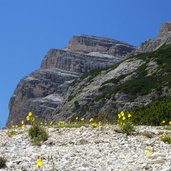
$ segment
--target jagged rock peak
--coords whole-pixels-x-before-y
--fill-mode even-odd
[[[166,44],[170,44],[171,42],[171,21],[166,21],[168,22],[163,23],[160,28],[160,30],[158,34],[155,38],[150,39],[146,41],[141,44],[137,51],[140,52],[150,52],[156,50],[162,46],[162,45]]]
[[[169,21],[168,21],[162,24],[160,28],[160,33],[159,31],[158,37],[167,36],[167,34],[171,33],[171,20]]]
[[[74,35],[69,42],[67,48],[73,51],[88,53],[93,52],[97,52],[110,54],[116,56],[122,56],[135,50],[135,48],[134,46],[124,42],[109,38],[100,37],[89,35]]]

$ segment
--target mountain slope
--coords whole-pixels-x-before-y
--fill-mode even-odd
[[[42,61],[40,69],[32,73],[21,80],[18,85],[10,101],[9,108],[10,111],[8,120],[7,125],[18,123],[25,118],[28,112],[31,111],[38,117],[44,119],[50,119],[57,109],[63,104],[65,95],[66,95],[70,82],[77,78],[82,74],[90,71],[97,68],[104,68],[120,61],[124,59],[126,54],[127,55],[135,50],[135,47],[126,43],[119,41],[107,38],[103,38],[94,36],[89,36],[81,35],[79,36],[73,36],[67,48],[61,49],[50,49],[45,57]]]
[[[63,49],[50,49],[45,57],[42,61],[40,69],[32,73],[21,80],[11,98],[9,106],[10,112],[7,124],[18,123],[25,118],[28,112],[32,111],[35,115],[41,119],[51,120],[52,118],[56,121],[61,120],[71,120],[78,116],[88,118],[93,117],[102,121],[108,121],[117,117],[116,113],[122,110],[133,112],[135,122],[146,124],[146,123],[158,125],[162,119],[171,119],[171,106],[170,102],[171,94],[171,33],[171,22],[169,21],[161,25],[159,34],[154,38],[144,42],[137,48],[124,42],[108,38],[84,35],[74,36],[71,39],[67,47]]]
[[[164,45],[157,50],[153,52],[140,54],[129,58],[106,69],[96,70],[90,72],[90,73],[83,75],[71,84],[69,88],[65,102],[59,111],[54,111],[59,114],[54,118],[57,120],[65,119],[68,115],[68,120],[76,117],[77,116],[88,118],[93,117],[103,120],[107,120],[111,118],[118,117],[114,114],[121,110],[130,111],[135,107],[149,104],[153,102],[164,98],[167,99],[171,99],[171,45]],[[169,105],[170,109],[166,111],[170,113],[165,117],[169,117],[171,119],[171,105]],[[170,103],[170,100],[167,102]]]

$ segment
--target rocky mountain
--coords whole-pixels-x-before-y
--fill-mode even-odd
[[[169,22],[166,22],[161,25],[159,34],[154,38],[152,39],[150,39],[142,43],[138,49],[139,52],[150,52],[155,50],[159,48],[163,45],[166,44],[170,44],[171,42],[171,21],[167,21]]]
[[[137,48],[127,43],[112,39],[93,36],[81,35],[72,37],[67,47],[63,49],[50,49],[42,61],[40,69],[23,78],[18,85],[11,98],[9,106],[10,112],[7,124],[14,123],[18,123],[25,118],[28,112],[31,111],[40,118],[45,119],[53,119],[54,121],[75,119],[76,116],[88,118],[92,117],[102,121],[108,121],[115,117],[117,112],[123,110],[132,112],[136,118],[140,123],[147,123],[156,125],[160,124],[159,119],[171,118],[171,69],[171,34],[171,22],[167,22],[161,25],[160,31],[156,38],[151,39],[143,43]],[[146,118],[146,122],[142,119]],[[146,115],[146,117],[140,115]]]
[[[54,120],[74,120],[76,116],[87,118],[93,117],[99,120],[108,121],[118,116],[114,114],[122,110],[132,112],[135,116],[136,120],[139,120],[139,123],[147,123],[156,125],[160,124],[161,118],[166,119],[171,119],[171,69],[171,45],[169,44],[170,40],[170,22],[167,22],[162,25],[159,33],[157,37],[142,44],[135,53],[135,54],[107,68],[93,70],[83,75],[71,83],[61,107],[56,109],[54,113]],[[141,116],[142,113],[145,118],[149,118],[145,121]]]
[[[38,117],[43,119],[47,119],[52,118],[65,102],[68,88],[71,82],[79,77],[81,74],[86,73],[94,69],[105,68],[122,60],[129,54],[134,52],[136,48],[133,46],[123,42],[111,39],[98,37],[94,36],[80,35],[78,36],[73,36],[69,43],[67,47],[63,49],[50,49],[47,54],[42,61],[40,69],[23,78],[19,83],[10,101],[9,106],[9,111],[10,111],[8,120],[7,125],[10,125],[12,123],[20,123],[21,120],[25,118],[28,112],[31,111]]]

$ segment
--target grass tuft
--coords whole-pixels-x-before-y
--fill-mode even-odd
[[[33,144],[36,145],[40,146],[41,144],[41,142],[43,142],[47,140],[48,139],[48,135],[45,129],[45,128],[42,127],[36,124],[37,125],[32,125],[32,126],[28,131],[28,133],[31,139]]]

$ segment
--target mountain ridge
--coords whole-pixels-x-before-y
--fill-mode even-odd
[[[97,46],[97,44],[91,43],[98,37],[94,36],[87,37],[88,41],[81,52],[79,46],[79,51],[75,50],[75,52],[72,48],[56,49],[50,49],[42,61],[40,68],[22,79],[17,86],[16,90],[11,98],[9,105],[9,111],[10,111],[8,120],[7,125],[14,123],[20,123],[20,120],[25,118],[25,117],[30,110],[38,117],[45,119],[49,119],[56,109],[61,106],[66,93],[69,86],[70,82],[77,78],[82,74],[96,68],[104,68],[113,64],[123,59],[125,54],[129,54],[130,52],[135,50],[135,47],[130,45],[130,48],[126,46],[126,51],[121,48],[115,47],[118,50],[115,52],[115,56],[107,52],[105,47],[111,43],[103,43],[99,45],[99,41]],[[58,101],[48,98],[49,96],[59,100]],[[88,51],[87,53],[83,52],[87,46]],[[102,49],[97,53],[96,51],[98,45],[98,49]],[[83,40],[80,44],[86,44]],[[61,76],[61,72],[64,74]],[[109,39],[106,38],[105,41]],[[112,44],[113,48],[115,46]],[[70,75],[66,74],[70,73]],[[99,39],[102,40],[102,38]]]
[[[158,99],[161,97],[170,97],[170,82],[166,80],[171,78],[169,68],[171,62],[170,59],[170,46],[169,46],[171,38],[170,34],[171,22],[167,22],[163,24],[157,37],[144,42],[137,49],[136,47],[117,40],[93,36],[87,36],[83,35],[79,36],[73,36],[69,42],[68,46],[63,49],[50,49],[42,61],[40,69],[23,78],[18,85],[11,99],[9,107],[10,111],[9,118],[7,124],[8,126],[12,123],[18,123],[24,118],[30,110],[40,119],[44,119],[57,121],[62,120],[71,120],[78,115],[86,118],[95,117],[102,120],[111,119],[115,112],[122,110],[131,110],[133,107],[150,104],[154,99]],[[155,82],[159,85],[161,80],[161,86],[153,86]],[[166,70],[163,66],[164,65],[169,70]],[[162,78],[158,81],[158,76]],[[65,73],[70,73],[69,76]],[[167,62],[165,64],[164,58]],[[61,77],[61,71],[63,74]],[[167,82],[168,86],[165,85]]]

